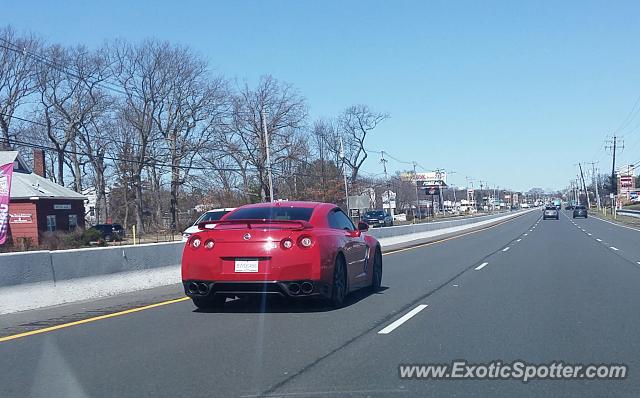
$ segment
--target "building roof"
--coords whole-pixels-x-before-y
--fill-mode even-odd
[[[0,151],[0,165],[3,165],[13,163],[18,155],[18,151]]]
[[[14,172],[12,177],[10,195],[10,199],[50,198],[73,200],[82,200],[87,199],[83,195],[40,176],[34,173]]]

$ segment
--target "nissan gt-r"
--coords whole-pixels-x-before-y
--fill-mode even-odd
[[[219,221],[204,221],[198,225],[200,231],[190,236],[184,249],[182,259],[182,278],[185,292],[199,309],[223,305],[227,298],[250,296],[279,296],[289,298],[305,298],[314,297],[326,299],[334,308],[342,306],[347,295],[355,290],[367,287],[376,290],[380,287],[382,278],[382,256],[379,242],[367,233],[368,227],[367,223],[359,223],[357,229],[350,219],[340,208],[333,204],[312,202],[277,202],[247,205],[230,212]]]

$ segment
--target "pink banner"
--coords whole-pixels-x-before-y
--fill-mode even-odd
[[[13,169],[13,162],[5,165],[0,165],[0,244],[4,244],[6,240],[8,231],[9,209],[10,192]]]

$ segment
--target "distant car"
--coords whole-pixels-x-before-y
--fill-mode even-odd
[[[125,237],[125,229],[119,224],[98,224],[93,226],[88,230],[95,230],[100,232],[103,239],[108,242],[115,241],[122,241]]]
[[[393,225],[393,217],[382,210],[372,210],[366,212],[362,218],[362,221],[366,223],[372,227],[384,227]]]
[[[559,212],[556,206],[550,205],[549,205],[544,208],[543,213],[543,220],[545,220],[549,218],[553,218],[557,220],[559,220]]]
[[[376,238],[366,233],[368,225],[361,221],[356,228],[348,216],[336,205],[327,203],[291,201],[248,205],[238,208],[219,221],[207,221],[200,223],[200,231],[191,235],[183,250],[182,263],[182,278],[185,294],[191,298],[197,307],[212,307],[224,305],[227,297],[254,297],[277,296],[291,298],[323,298],[335,307],[340,307],[349,293],[361,288],[369,288],[375,292],[380,288],[382,277],[382,258],[381,247]]]
[[[236,209],[237,208],[220,208],[210,210],[201,215],[194,223],[183,232],[182,237],[182,241],[186,242],[191,235],[199,231],[198,224],[202,222],[209,221],[215,221],[220,220],[223,216]]]
[[[521,206],[521,208],[528,208],[531,206],[527,203],[522,203]]]
[[[566,207],[565,205],[565,210],[573,210],[574,208],[574,206],[572,205],[567,205]]]
[[[575,207],[573,210],[573,218],[580,217],[588,218],[588,212],[585,206],[575,206]]]

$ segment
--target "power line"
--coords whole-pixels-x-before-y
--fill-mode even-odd
[[[70,66],[63,65],[42,55],[36,54],[9,41],[4,38],[0,37],[0,41],[6,43],[6,45],[0,44],[0,48],[15,52],[24,56],[28,56],[37,61],[72,77],[79,80],[85,80],[95,85],[111,91],[116,92],[122,95],[129,95],[120,84],[108,82],[106,79],[102,80],[95,79],[92,81],[86,78],[80,77],[80,71],[76,70],[71,70]],[[133,95],[139,98],[139,96]],[[121,89],[116,87],[121,87]]]

